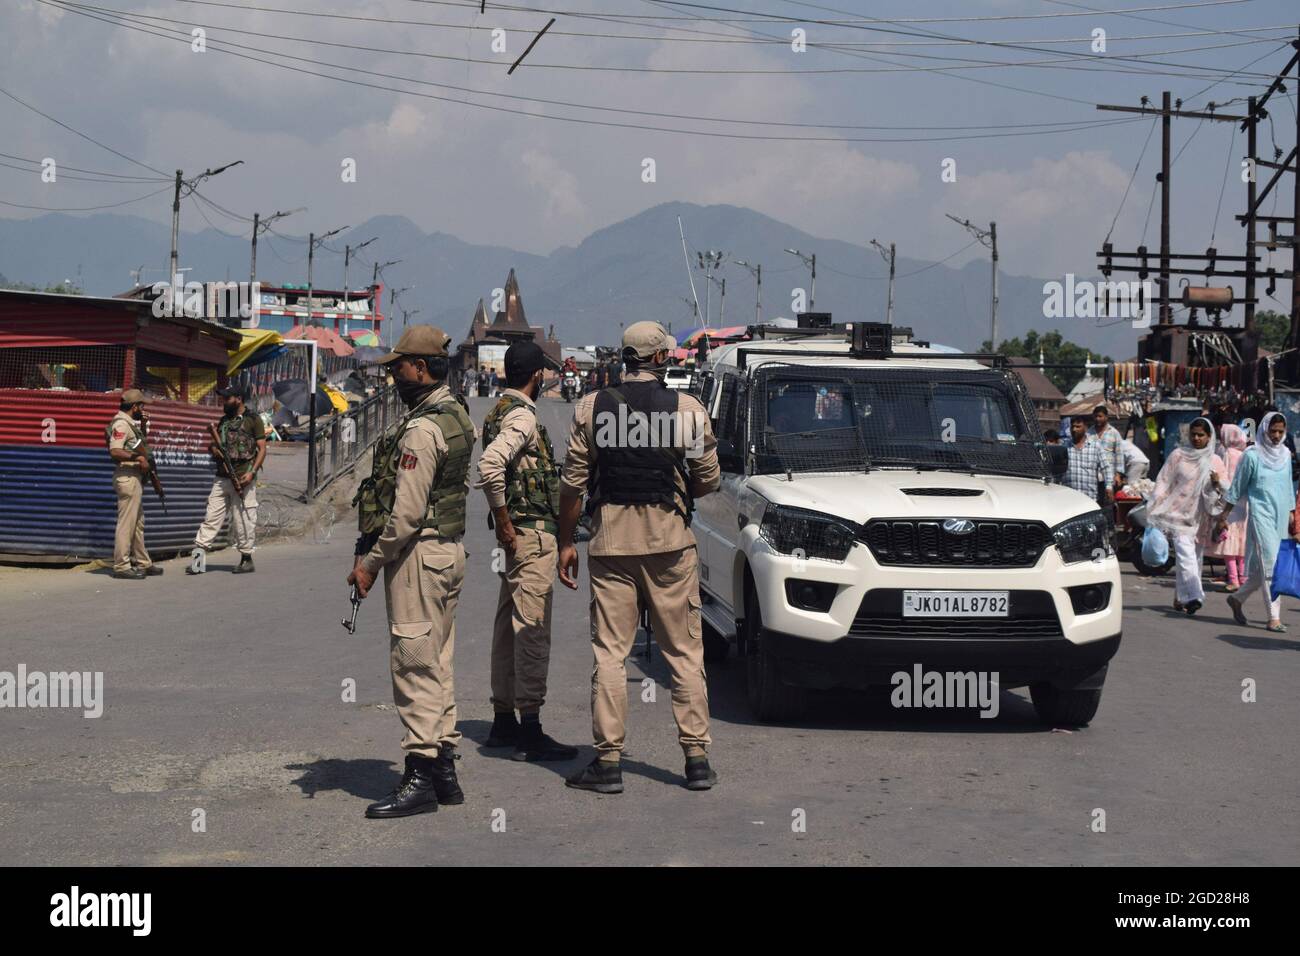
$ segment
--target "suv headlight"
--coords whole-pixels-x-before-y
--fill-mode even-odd
[[[798,550],[802,552],[801,556],[819,558],[841,562],[845,560],[857,536],[857,530],[854,525],[825,514],[803,509],[769,503],[764,511],[759,530],[760,536],[776,551],[792,555]]]
[[[1054,542],[1066,564],[1092,560],[1100,560],[1113,555],[1114,551],[1111,545],[1107,521],[1102,511],[1097,510],[1063,522],[1053,529]]]

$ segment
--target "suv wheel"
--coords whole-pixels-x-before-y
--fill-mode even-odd
[[[752,588],[747,589],[743,624],[746,650],[746,674],[747,694],[751,709],[759,720],[767,722],[793,719],[799,717],[805,709],[807,696],[805,689],[791,686],[782,681],[779,664],[765,649],[761,639],[762,627],[761,611],[756,594]]]
[[[705,663],[717,663],[725,660],[729,651],[729,641],[706,621],[702,620],[703,655]]]
[[[1030,695],[1039,719],[1045,723],[1055,726],[1086,726],[1097,713],[1103,689],[1061,689],[1049,683],[1037,683],[1030,686]]]

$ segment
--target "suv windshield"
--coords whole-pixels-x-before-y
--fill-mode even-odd
[[[994,370],[912,369],[868,367],[783,366],[764,366],[755,375],[748,422],[757,473],[860,470],[897,467],[1013,475],[1040,478],[1046,475],[1039,427],[1022,386],[1011,374]]]

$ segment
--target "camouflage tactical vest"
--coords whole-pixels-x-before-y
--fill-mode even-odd
[[[373,455],[372,474],[360,484],[352,503],[358,510],[358,526],[362,534],[381,533],[386,525],[394,505],[400,436],[415,418],[424,417],[431,419],[440,429],[448,448],[431,485],[426,513],[420,527],[434,529],[441,537],[452,537],[464,532],[467,494],[465,488],[469,467],[474,429],[472,421],[459,403],[450,401],[432,406],[423,406],[406,416],[376,442]]]
[[[516,463],[508,463],[506,473],[506,504],[512,524],[518,527],[530,526],[554,534],[558,531],[560,484],[551,444],[545,427],[538,421],[536,427],[539,439],[538,465],[530,468],[519,468]],[[503,396],[484,421],[483,448],[487,448],[500,432],[502,421],[512,409],[528,406],[517,396]]]
[[[249,461],[255,458],[257,451],[257,442],[246,426],[245,419],[246,412],[236,417],[224,416],[219,425],[219,431],[222,441],[222,445],[231,461],[237,463]]]

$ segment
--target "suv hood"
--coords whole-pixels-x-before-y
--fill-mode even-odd
[[[813,510],[863,523],[873,518],[918,518],[957,517],[1041,521],[1049,528],[1078,515],[1097,510],[1096,501],[1063,485],[1045,484],[1038,479],[908,470],[882,470],[869,473],[795,473],[790,481],[779,475],[753,476],[746,481],[747,487],[773,503]],[[955,495],[914,493],[923,489],[949,490],[980,493]]]

